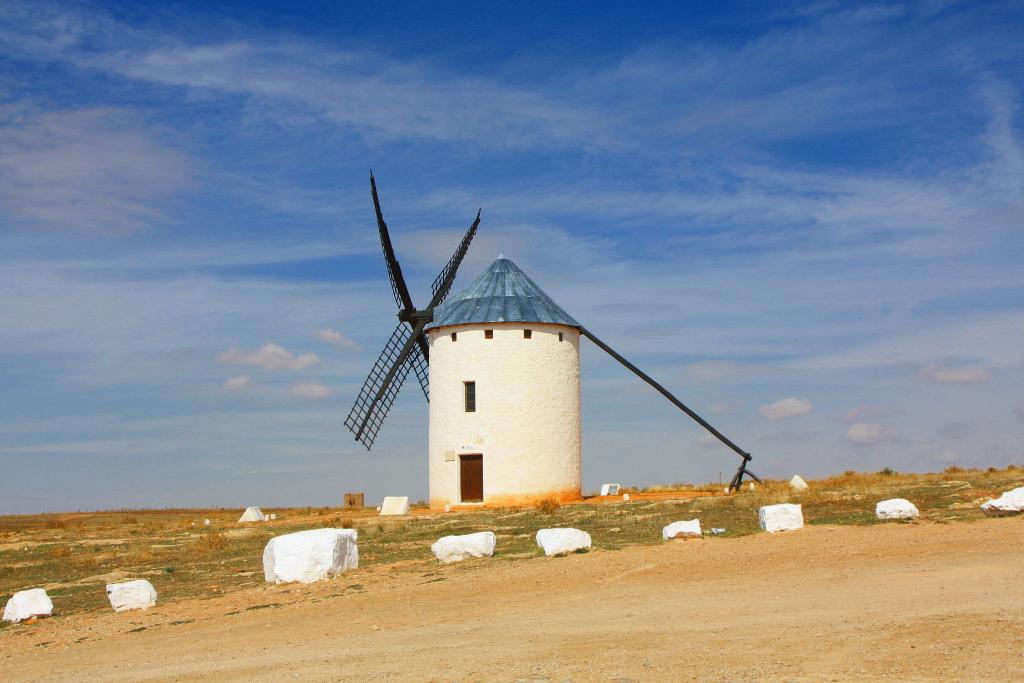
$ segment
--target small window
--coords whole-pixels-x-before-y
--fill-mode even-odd
[[[485,339],[493,339],[493,330],[485,330],[484,335],[485,335]]]
[[[561,332],[558,333],[558,338],[559,342],[562,342],[563,340],[563,333]]]
[[[451,333],[451,341],[455,342],[456,340],[457,342],[457,333],[453,333],[455,332]]]
[[[526,329],[528,330],[524,330],[524,339],[531,339],[532,337],[532,330]]]
[[[465,412],[475,412],[476,405],[475,392],[475,382],[472,381],[464,382],[464,392]]]

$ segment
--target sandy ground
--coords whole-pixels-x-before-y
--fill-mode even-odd
[[[202,587],[213,597],[162,605],[145,612],[57,617],[0,631],[0,678],[7,680],[141,681],[160,680],[444,681],[851,680],[1024,680],[1024,518],[953,524],[921,523],[863,527],[812,527],[794,533],[692,541],[568,556],[500,562],[480,560],[423,572],[361,570],[310,587],[280,586],[216,596],[216,587]]]

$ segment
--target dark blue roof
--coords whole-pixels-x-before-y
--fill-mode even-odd
[[[499,257],[484,273],[465,290],[453,296],[435,308],[433,322],[427,326],[428,329],[451,325],[494,322],[527,322],[559,324],[575,327],[581,326],[560,307],[508,258]]]

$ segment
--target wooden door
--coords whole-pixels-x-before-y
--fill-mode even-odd
[[[460,455],[460,481],[461,501],[466,502],[483,502],[483,477],[482,454]]]

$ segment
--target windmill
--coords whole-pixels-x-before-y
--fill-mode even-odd
[[[738,490],[745,476],[761,481],[748,467],[752,457],[663,387],[565,312],[508,258],[500,257],[467,289],[448,300],[453,281],[481,222],[479,211],[452,256],[433,283],[431,299],[422,310],[414,306],[382,215],[375,179],[371,173],[370,183],[379,234],[399,320],[363,385],[344,424],[369,451],[409,372],[414,372],[430,408],[430,484],[432,509],[463,504],[519,505],[550,497],[565,500],[580,498],[579,337],[586,337],[657,391],[742,458],[728,487]],[[431,380],[436,394],[431,401]]]

